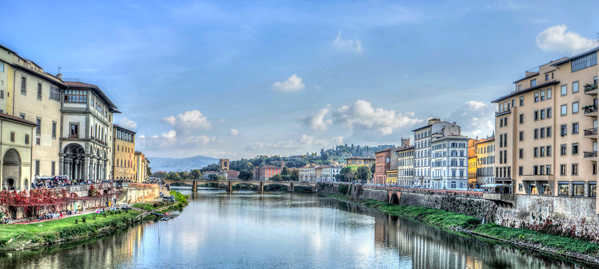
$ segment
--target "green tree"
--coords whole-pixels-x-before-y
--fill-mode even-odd
[[[355,178],[357,174],[357,170],[358,170],[357,166],[353,165],[348,165],[350,166],[346,166],[340,170],[340,174],[342,179],[341,181],[348,182],[350,182],[355,179]]]
[[[186,171],[182,171],[184,172],[180,172],[181,178],[184,179],[189,179],[190,177],[190,173]]]
[[[372,177],[372,173],[370,169],[366,166],[360,166],[357,171],[357,179],[362,180],[370,180]]]
[[[169,172],[166,177],[167,180],[173,180],[177,181],[182,180],[182,179],[179,173],[175,172]]]
[[[295,181],[299,181],[299,169],[295,169],[291,170],[290,180]]]
[[[291,175],[290,174],[290,173],[289,169],[285,166],[286,167],[283,167],[281,174],[283,176]]]
[[[191,178],[194,179],[200,179],[202,176],[200,169],[193,169],[190,174]]]
[[[151,176],[152,176],[151,167],[149,166],[147,166],[147,173],[148,177]]]
[[[157,171],[159,172],[155,172],[153,175],[154,177],[161,178],[165,178],[168,174],[164,171]]]
[[[277,174],[270,178],[270,180],[275,181],[283,181],[283,177],[279,174]]]
[[[376,163],[373,163],[370,168],[371,173],[374,174],[376,170]]]
[[[219,180],[219,176],[216,174],[210,174],[208,177],[210,181],[217,181]]]
[[[246,180],[251,180],[253,177],[253,173],[251,171],[247,170],[242,170],[239,175],[239,179]]]

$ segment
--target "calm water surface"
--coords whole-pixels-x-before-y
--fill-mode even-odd
[[[178,218],[165,222],[147,223],[92,242],[42,251],[1,254],[0,266],[7,268],[583,268],[576,265],[531,255],[509,247],[501,246],[438,230],[413,221],[390,216],[370,209],[329,198],[308,194],[268,193],[262,195],[248,191],[235,192],[231,196],[223,191],[203,189],[190,199],[190,204]]]

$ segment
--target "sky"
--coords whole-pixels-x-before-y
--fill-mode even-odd
[[[303,154],[345,143],[362,145],[399,144],[400,138],[413,136],[411,130],[424,124],[428,118],[436,117],[459,124],[464,134],[473,138],[492,135],[496,107],[489,102],[514,90],[513,81],[523,77],[526,70],[597,46],[599,17],[584,15],[581,11],[599,9],[599,2],[579,1],[321,1],[3,1],[0,17],[0,44],[35,62],[52,75],[60,69],[64,79],[74,79],[98,85],[118,107],[122,114],[115,114],[115,123],[137,132],[136,148],[150,157],[168,157],[181,158],[199,155],[235,159],[274,154],[286,155]]]

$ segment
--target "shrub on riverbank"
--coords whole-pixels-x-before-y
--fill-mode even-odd
[[[188,203],[187,198],[189,197],[188,195],[184,195],[177,191],[170,191],[170,195],[173,195],[176,201],[184,205],[185,207]]]
[[[94,219],[90,218],[83,222],[74,223],[78,217],[70,217],[54,220],[36,223],[24,224],[0,225],[0,249],[10,249],[18,247],[29,242],[36,244],[51,244],[58,240],[65,239],[69,239],[78,236],[85,236],[97,234],[99,230],[106,227],[121,228],[126,227],[132,218],[140,214],[139,211],[130,210],[129,212],[116,215],[110,215],[104,218]]]

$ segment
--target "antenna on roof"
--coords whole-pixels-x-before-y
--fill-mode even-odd
[[[58,74],[60,74],[61,68],[59,65],[58,70]]]

